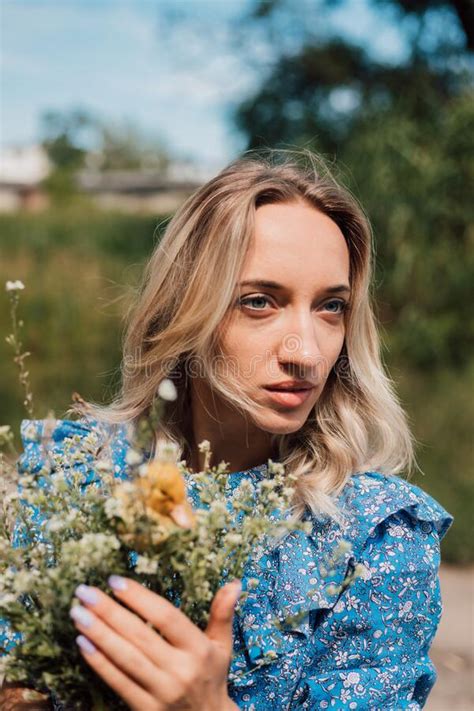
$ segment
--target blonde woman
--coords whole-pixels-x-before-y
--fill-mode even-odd
[[[125,334],[121,395],[107,408],[89,404],[83,413],[112,427],[116,469],[124,468],[129,429],[147,411],[163,378],[173,378],[178,394],[163,423],[163,434],[179,444],[183,459],[196,470],[202,465],[198,442],[210,440],[215,462],[228,461],[235,486],[245,477],[255,481],[269,475],[266,463],[270,457],[298,475],[293,514],[312,521],[312,534],[292,533],[267,553],[256,590],[233,613],[239,586],[227,585],[215,597],[208,629],[203,633],[167,601],[127,579],[110,580],[116,596],[130,611],[96,589],[81,585],[77,592],[83,604],[75,619],[79,644],[85,661],[136,711],[186,709],[195,711],[320,709],[417,709],[423,706],[437,675],[428,654],[440,617],[439,542],[453,518],[428,495],[402,477],[414,467],[413,440],[404,414],[381,360],[379,336],[371,305],[372,247],[369,223],[354,198],[334,180],[315,155],[269,152],[265,155],[250,153],[229,165],[188,199],[173,217],[149,262]],[[298,608],[306,600],[312,611],[294,630],[266,633],[265,623],[272,615]],[[332,571],[333,593],[323,585],[317,566],[341,539],[349,543]],[[55,448],[71,433],[88,434],[88,419],[58,421],[53,438]],[[31,471],[40,466],[37,439],[25,435],[21,469]],[[357,564],[362,573],[348,589],[343,585]],[[144,620],[150,621],[163,635],[151,630]]]

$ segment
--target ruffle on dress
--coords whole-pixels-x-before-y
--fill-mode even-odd
[[[251,577],[259,579],[259,586],[249,592],[248,597],[239,607],[239,614],[235,621],[234,639],[240,641],[241,649],[235,642],[234,647],[238,652],[231,665],[231,683],[238,687],[253,685],[256,671],[264,664],[270,674],[272,664],[278,665],[280,657],[300,658],[304,655],[305,646],[312,637],[317,626],[336,604],[345,591],[370,537],[376,535],[377,527],[395,514],[404,511],[414,520],[420,521],[425,532],[435,529],[440,539],[445,535],[454,518],[429,495],[418,487],[396,476],[372,471],[352,476],[339,498],[339,503],[345,518],[344,525],[314,515],[308,511],[305,518],[314,524],[310,534],[300,531],[291,532],[278,547],[264,556],[256,567],[251,564],[245,573],[243,583]],[[299,615],[306,610],[307,614],[289,629],[276,629],[273,621]],[[365,567],[361,573],[365,580],[370,581],[370,572]],[[246,472],[245,477],[254,478],[252,472]]]

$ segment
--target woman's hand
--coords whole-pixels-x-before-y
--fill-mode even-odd
[[[225,711],[239,708],[229,699],[227,691],[227,675],[232,652],[232,623],[234,608],[240,593],[240,582],[234,581],[219,590],[212,602],[208,626],[204,633],[169,601],[130,579],[111,576],[109,582],[117,598],[127,606],[129,610],[95,587],[80,585],[76,590],[76,595],[83,604],[72,608],[71,615],[80,633],[77,639],[83,657],[94,670],[134,711]]]

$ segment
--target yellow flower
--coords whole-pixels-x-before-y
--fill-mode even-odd
[[[171,462],[155,460],[145,465],[145,473],[136,481],[144,496],[144,500],[147,508],[163,517],[167,517],[171,519],[179,526],[183,528],[189,528],[194,525],[195,517],[192,508],[186,498],[186,484],[177,465]]]
[[[141,476],[131,481],[120,483],[114,487],[113,498],[117,503],[117,514],[122,521],[117,528],[117,532],[121,539],[139,551],[146,550],[149,545],[158,545],[167,539],[169,535],[179,529],[187,529],[193,527],[195,522],[195,513],[186,498],[186,485],[178,467],[174,462],[157,459],[141,466]],[[149,530],[143,530],[143,512],[151,523]]]

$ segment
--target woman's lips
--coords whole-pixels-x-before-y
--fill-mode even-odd
[[[296,407],[300,405],[310,398],[315,388],[310,388],[299,390],[293,390],[273,389],[265,387],[264,388],[273,402],[289,407]]]

